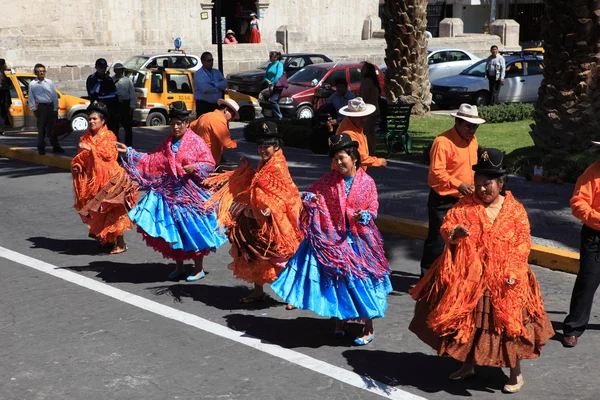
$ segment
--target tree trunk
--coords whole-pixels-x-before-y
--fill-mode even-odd
[[[426,29],[427,23],[426,14],[427,0],[413,0],[399,1],[385,0],[385,14],[383,20],[387,47],[385,61],[388,68],[385,76],[386,90],[386,96],[389,103],[414,103],[412,112],[416,114],[424,114],[430,110],[431,101],[430,84],[428,74]]]
[[[536,145],[542,149],[558,153],[570,153],[584,150],[591,146],[590,140],[600,140],[598,111],[600,113],[600,0],[546,0],[545,13],[541,22],[541,37],[544,41],[544,78],[539,90],[539,95],[533,115],[535,122],[532,126],[531,135]]]

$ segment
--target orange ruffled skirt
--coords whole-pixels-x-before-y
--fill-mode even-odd
[[[127,214],[137,203],[138,186],[126,175],[124,171],[121,171],[112,177],[110,181],[92,198],[86,202],[78,212],[83,222],[88,225],[90,234],[98,238],[103,244],[110,243],[115,243],[118,236],[122,235],[125,231],[134,227],[134,225]]]
[[[493,309],[490,297],[490,292],[486,291],[484,295],[479,301],[475,310],[475,320],[476,328],[470,339],[465,343],[459,343],[450,336],[440,337],[428,326],[427,321],[431,304],[423,300],[417,302],[414,316],[409,328],[413,332],[424,342],[437,351],[440,356],[447,354],[453,358],[463,362],[467,361],[476,365],[496,367],[515,367],[518,360],[538,358],[541,354],[542,348],[546,341],[550,339],[555,333],[550,320],[546,313],[536,318],[531,318],[524,311],[525,326],[528,332],[528,337],[523,336],[511,338],[495,332],[493,320]]]
[[[228,267],[238,279],[251,283],[262,285],[266,283],[272,283],[277,279],[277,275],[284,269],[287,259],[272,251],[268,243],[264,242],[258,235],[260,228],[255,219],[246,215],[246,213],[241,212],[236,221],[236,225],[228,229],[227,235],[232,245],[230,253],[234,260]]]

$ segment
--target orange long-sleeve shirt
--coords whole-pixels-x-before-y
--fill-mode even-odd
[[[227,120],[223,113],[219,109],[212,112],[204,114],[190,125],[190,129],[200,136],[207,144],[211,150],[212,155],[217,165],[220,164],[223,148],[234,149],[232,148],[237,148],[237,142],[231,139],[231,135],[228,127]]]
[[[346,133],[350,135],[351,139],[359,143],[358,151],[360,155],[362,167],[366,170],[368,166],[374,167],[378,167],[382,166],[384,159],[371,156],[369,154],[367,139],[363,132],[363,129],[356,126],[349,117],[345,117],[339,125],[336,131],[336,134]],[[335,169],[335,165],[332,161],[332,169]]]
[[[589,227],[595,230],[600,230],[600,161],[597,161],[586,169],[582,175],[577,180],[575,189],[572,197],[570,203],[572,210],[572,214]]]
[[[460,197],[458,190],[459,185],[463,182],[470,185],[474,185],[474,172],[471,167],[477,163],[477,156],[478,142],[475,136],[469,143],[461,138],[454,127],[440,135],[435,139],[430,152],[430,164],[428,178],[428,183],[432,189],[442,196],[450,196]]]

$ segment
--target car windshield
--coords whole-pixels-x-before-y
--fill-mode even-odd
[[[326,69],[313,66],[308,66],[300,70],[289,79],[287,82],[302,86],[316,86],[321,80],[323,78],[327,71]]]
[[[125,76],[127,76],[133,83],[135,88],[144,88],[145,82],[145,77],[146,79],[145,73],[138,71],[126,70],[125,72]]]
[[[143,56],[136,56],[134,57],[133,57],[128,60],[123,64],[125,68],[132,69],[141,69],[144,64],[149,60],[149,57]]]
[[[476,76],[481,77],[486,77],[485,70],[487,60],[483,59],[469,67],[460,73],[460,75]]]

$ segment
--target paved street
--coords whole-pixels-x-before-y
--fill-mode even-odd
[[[72,207],[73,199],[70,174],[66,171],[15,161],[0,159],[1,226],[0,235],[0,352],[4,368],[0,368],[0,399],[150,399],[370,399],[383,398],[409,399],[411,394],[424,398],[441,400],[475,396],[479,399],[500,399],[506,371],[479,367],[477,378],[458,383],[448,381],[447,375],[459,367],[455,360],[438,357],[407,329],[414,305],[406,290],[416,282],[422,243],[415,239],[386,235],[386,251],[392,265],[394,291],[389,297],[389,308],[385,318],[376,322],[377,339],[370,345],[359,348],[352,346],[351,337],[336,341],[332,336],[333,323],[305,311],[286,311],[274,294],[265,304],[246,307],[236,301],[248,292],[246,285],[232,277],[226,266],[230,259],[227,244],[206,259],[207,278],[199,283],[172,282],[165,279],[173,266],[144,245],[139,235],[131,231],[126,237],[130,251],[118,256],[101,255]],[[597,399],[596,368],[600,353],[600,302],[597,298],[590,329],[575,349],[564,349],[557,340],[548,341],[541,359],[523,362],[526,384],[520,393],[510,398],[547,400],[572,399]],[[558,330],[567,311],[574,276],[533,266],[542,288],[549,314]],[[401,191],[418,178],[419,168],[399,163],[391,167],[394,177],[378,180],[386,213],[409,213],[404,205],[412,196]],[[303,187],[322,174],[328,163],[326,156],[307,159],[300,150],[288,150],[293,172]],[[160,133],[155,130],[137,130],[136,143],[153,141]],[[419,191],[411,187],[414,201],[419,201]],[[361,327],[352,325],[350,333],[356,335]],[[253,146],[241,143],[240,153]]]

